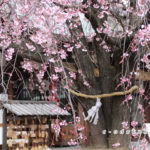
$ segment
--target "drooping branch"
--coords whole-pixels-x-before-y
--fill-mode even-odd
[[[68,91],[77,96],[87,98],[94,99],[99,98],[103,98],[116,96],[120,96],[129,94],[136,90],[138,90],[139,87],[135,85],[136,86],[131,87],[129,90],[120,92],[115,92],[106,94],[94,95],[89,95],[77,92],[71,89],[68,89]]]

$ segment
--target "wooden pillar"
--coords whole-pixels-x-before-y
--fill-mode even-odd
[[[2,150],[7,150],[7,111],[5,108],[3,111],[3,139]]]
[[[50,146],[51,148],[51,118],[49,116],[48,121],[49,122],[47,122],[49,126],[48,131],[48,143],[47,143],[49,148]]]

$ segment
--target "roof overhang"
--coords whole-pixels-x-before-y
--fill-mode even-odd
[[[69,112],[65,110],[56,105],[56,104],[48,102],[49,101],[18,101],[13,100],[9,101],[1,102],[3,108],[5,108],[10,112],[18,116],[67,116],[71,114],[69,113],[67,113]]]

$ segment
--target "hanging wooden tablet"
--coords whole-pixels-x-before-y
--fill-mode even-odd
[[[33,139],[33,143],[38,143],[37,139]]]
[[[36,137],[36,136],[34,131],[30,131],[30,137]]]
[[[24,143],[25,144],[23,140],[22,140],[20,141],[19,142],[19,147],[24,147]]]
[[[45,125],[41,125],[41,129],[44,130],[45,129]]]
[[[45,144],[44,146],[45,150],[49,149],[47,148],[49,147]]]
[[[32,145],[31,150],[35,150],[33,146]]]
[[[25,125],[29,124],[28,123],[28,120],[26,116],[25,118]]]
[[[12,140],[7,140],[8,146],[8,147],[12,147]]]
[[[47,143],[47,139],[46,137],[44,142]]]
[[[48,132],[45,132],[45,137],[48,138]]]
[[[35,150],[38,150],[38,147],[36,143],[35,148]]]
[[[16,149],[16,150],[20,150],[18,143]]]
[[[12,137],[12,139],[17,139],[17,135],[15,131],[14,130]]]
[[[13,134],[13,131],[12,130],[8,130],[7,133],[7,137],[10,137],[11,138]]]
[[[45,117],[42,118],[42,122],[44,125],[47,121],[47,118]]]
[[[38,150],[42,150],[42,146],[40,145],[38,145]]]
[[[35,123],[35,120],[33,118],[32,120],[32,125],[36,124]]]
[[[17,139],[12,139],[12,143],[13,145],[17,144]]]
[[[13,123],[13,121],[11,119],[8,124],[11,126]]]
[[[29,150],[26,146],[22,149],[25,150]]]
[[[45,137],[45,132],[43,131],[42,130],[41,137]]]
[[[40,129],[38,133],[39,137],[43,137],[42,136]]]
[[[26,138],[27,136],[27,131],[22,131],[21,134],[23,138]]]
[[[17,120],[17,125],[20,125],[20,120]]]

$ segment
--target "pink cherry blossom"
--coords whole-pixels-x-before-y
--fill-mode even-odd
[[[127,82],[128,78],[124,77],[122,77],[121,80],[121,84],[125,84],[123,83]]]
[[[84,135],[81,133],[78,134],[78,139],[83,140],[84,139]]]
[[[68,145],[72,146],[77,144],[77,143],[75,139],[71,139],[68,143]]]
[[[132,127],[136,127],[138,123],[137,121],[132,121],[131,124]]]
[[[55,62],[54,58],[50,58],[52,59],[49,59],[49,62],[55,63]]]
[[[88,82],[86,81],[85,80],[83,84],[89,87],[90,86]]]
[[[98,10],[99,6],[98,4],[94,4],[93,6],[96,10],[97,8]]]
[[[69,43],[65,43],[64,46],[65,48],[69,48],[70,46],[70,44]]]
[[[14,48],[11,48],[7,49],[7,50],[5,54],[6,60],[9,61],[12,59],[13,55],[14,51],[15,53]]]
[[[59,67],[55,67],[55,71],[56,73],[64,71],[63,70],[63,68]]]
[[[73,72],[69,72],[70,77],[74,79],[75,81],[76,77],[76,74]]]
[[[102,12],[101,11],[98,15],[98,18],[101,19],[104,17],[104,13]]]
[[[32,51],[36,50],[34,49],[36,48],[32,45],[28,43],[26,43],[27,48]]]
[[[72,52],[73,51],[73,47],[71,47],[67,48],[68,53],[69,52]]]
[[[59,53],[60,53],[61,60],[62,59],[66,59],[67,57],[67,52],[66,54],[65,50],[61,49]]]
[[[116,148],[120,146],[120,145],[119,141],[118,143],[114,143],[112,146]]]
[[[133,132],[132,135],[134,139],[135,137],[135,139],[139,137],[139,134],[137,132]]]
[[[78,71],[79,74],[82,74],[82,70],[80,68]]]
[[[45,71],[44,70],[40,70],[38,74],[36,75],[40,83],[41,81],[42,83],[42,80],[44,76]]]
[[[76,48],[79,48],[77,49],[81,48],[81,44],[80,43],[76,43],[78,44],[75,44]]]
[[[81,118],[77,116],[76,118],[75,116],[75,120],[78,124],[81,120]]]
[[[132,146],[131,150],[138,150],[138,147],[136,146]]]
[[[148,59],[147,55],[143,55],[145,56],[141,59],[141,61],[147,63],[145,64],[149,63],[149,59]]]
[[[65,121],[67,120],[64,120],[59,123],[61,127],[62,126],[67,126],[69,124]]]
[[[60,127],[59,122],[54,123],[56,124],[51,124],[52,130],[53,128],[56,135],[56,137],[58,137],[60,133],[61,128]]]
[[[49,48],[45,48],[43,51],[46,53],[43,55],[50,56],[51,52]]]
[[[122,124],[123,129],[128,129],[128,122],[126,121],[124,121],[120,124]]]
[[[33,69],[32,62],[27,60],[24,60],[22,67],[24,69],[30,72],[33,72]]]
[[[142,97],[144,94],[145,90],[143,88],[139,88],[139,93]]]
[[[138,108],[140,111],[140,113],[144,113],[144,109],[142,105],[140,104],[138,104]]]
[[[146,3],[145,2],[147,1],[143,0],[138,0],[138,5],[141,7],[145,5]]]
[[[58,80],[59,78],[57,74],[53,74],[52,76],[52,80]]]
[[[130,96],[129,94],[123,102],[124,103],[122,104],[127,103],[133,99],[132,95],[130,93]]]
[[[106,0],[96,0],[102,5],[104,5],[105,1]]]
[[[147,146],[148,142],[146,138],[143,138],[140,143],[140,146],[141,150],[148,150]]]
[[[68,85],[64,85],[64,89],[69,89],[69,86]]]
[[[98,33],[102,33],[102,28],[98,28],[96,29]]]

